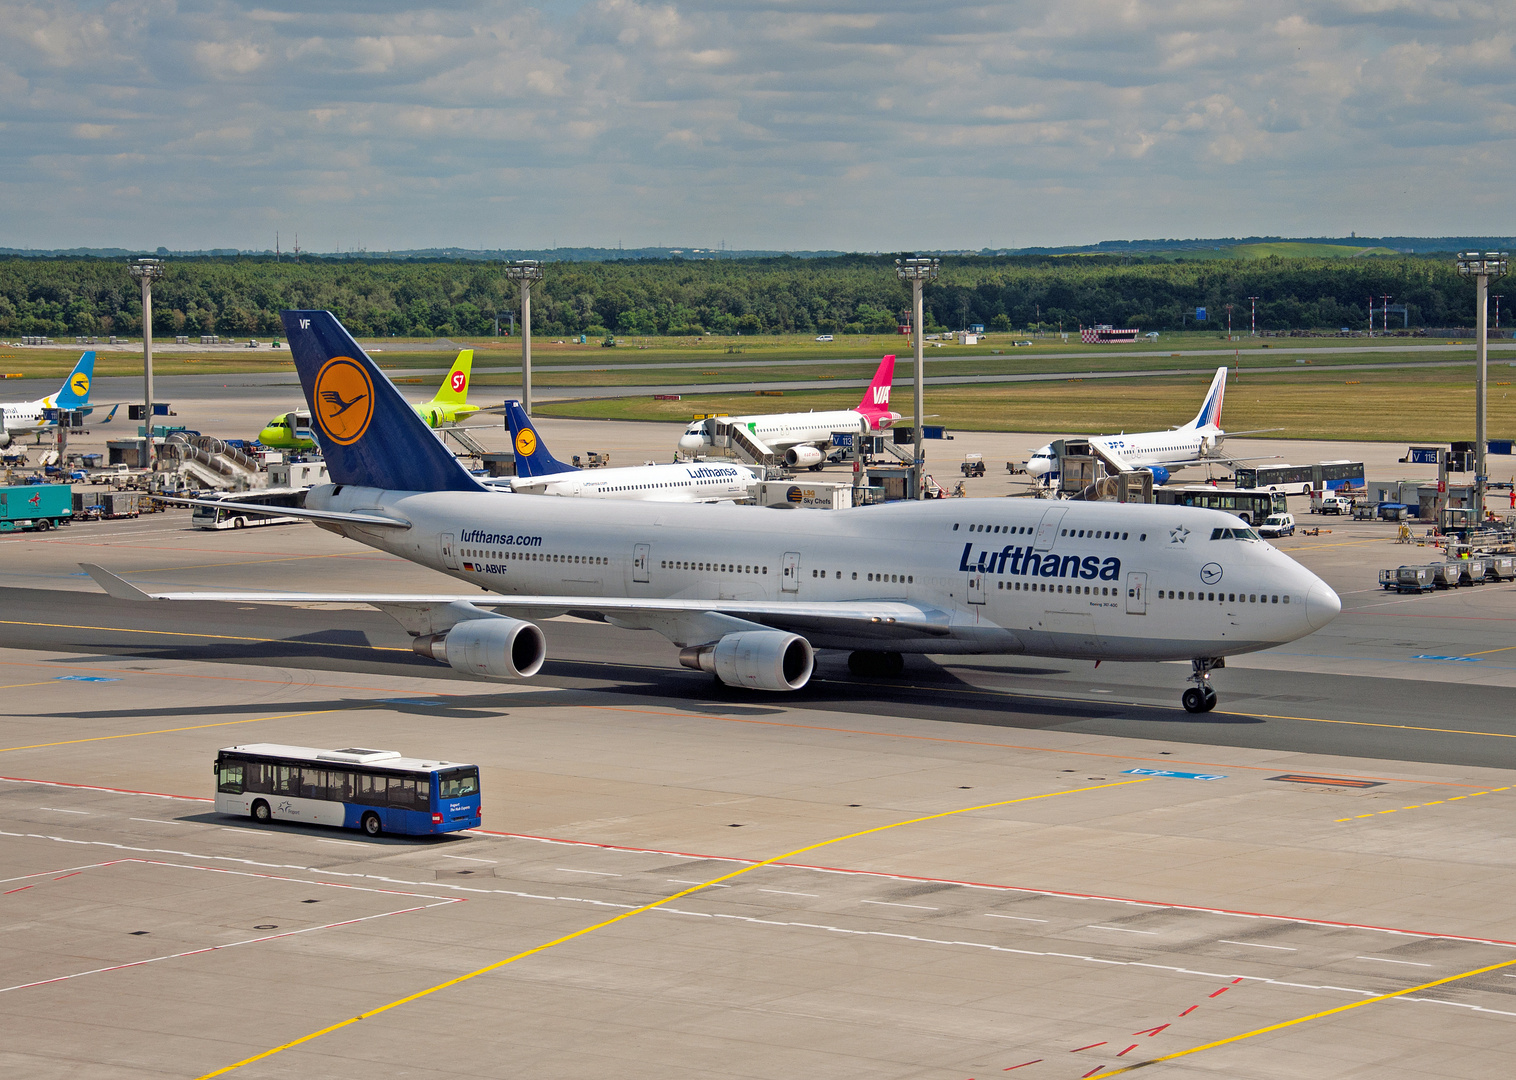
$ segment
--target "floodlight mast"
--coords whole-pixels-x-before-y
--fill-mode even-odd
[[[1504,276],[1508,269],[1508,252],[1460,252],[1457,257],[1457,268],[1460,275],[1474,278],[1476,282],[1476,471],[1473,508],[1476,524],[1484,521],[1487,478],[1486,454],[1487,358],[1488,313],[1488,284],[1491,279]]]
[[[901,280],[910,282],[912,289],[914,366],[914,436],[913,469],[917,500],[925,498],[923,433],[924,411],[923,300],[923,287],[925,282],[937,279],[941,261],[936,258],[918,258],[896,259],[897,275]]]
[[[144,377],[144,449],[140,464],[142,468],[152,469],[154,461],[153,432],[153,406],[154,394],[152,348],[152,311],[151,288],[152,282],[163,277],[165,268],[159,259],[141,258],[129,266],[130,274],[140,282],[142,303]]]
[[[539,260],[521,260],[505,267],[505,276],[519,284],[521,300],[522,352],[521,372],[522,382],[522,408],[530,417],[532,409],[531,374],[531,341],[530,296],[532,284],[542,279],[542,269]]]

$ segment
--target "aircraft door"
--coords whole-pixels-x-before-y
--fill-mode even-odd
[[[643,583],[650,582],[650,544],[641,543],[634,545],[633,564],[633,581]]]
[[[795,552],[786,552],[783,557],[781,583],[783,592],[799,592],[799,574],[800,554]]]
[[[968,603],[981,605],[986,603],[985,588],[985,575],[983,571],[975,570],[968,575],[968,588],[967,595]]]
[[[1058,536],[1059,526],[1066,512],[1066,508],[1052,508],[1045,512],[1039,525],[1035,542],[1035,550],[1042,551],[1048,550],[1053,547]]]
[[[455,533],[441,533],[439,537],[439,554],[445,567],[456,570],[460,568],[455,540]]]
[[[1146,572],[1132,572],[1127,574],[1127,588],[1126,611],[1130,614],[1146,615],[1146,596],[1147,576]]]

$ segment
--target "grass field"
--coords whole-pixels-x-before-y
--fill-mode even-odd
[[[1338,373],[1327,371],[1245,374],[1229,383],[1223,423],[1228,430],[1280,428],[1272,437],[1403,442],[1442,442],[1473,437],[1474,392],[1471,375],[1447,369],[1408,369],[1404,370]],[[1065,381],[1001,386],[931,387],[925,411],[950,429],[1061,432],[1085,434],[1164,429],[1187,422],[1198,408],[1209,382],[1209,375]],[[750,394],[687,396],[680,402],[660,402],[645,398],[611,399],[538,405],[537,414],[564,417],[687,421],[696,412],[741,414],[853,407],[857,391],[790,391],[780,398]],[[1492,365],[1487,427],[1492,438],[1516,437],[1516,369],[1504,362]],[[891,406],[908,418],[914,410],[910,388],[896,386]]]

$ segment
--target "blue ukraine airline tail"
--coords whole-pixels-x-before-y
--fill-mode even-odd
[[[93,375],[96,353],[92,350],[83,353],[71,373],[53,399],[51,407],[62,409],[75,410],[87,407]]]
[[[517,475],[523,477],[533,477],[577,471],[574,466],[555,459],[547,449],[528,416],[517,400],[509,400],[504,403],[506,416],[510,428],[515,455]]]
[[[1222,409],[1227,373],[1227,369],[1223,367],[1216,372],[1203,405],[1195,418],[1187,427],[1191,428],[1212,427],[1220,429]]]
[[[330,312],[319,310],[281,311],[281,319],[333,483],[405,491],[487,491],[458,461],[391,382]]]

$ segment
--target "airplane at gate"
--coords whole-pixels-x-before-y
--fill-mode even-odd
[[[463,468],[329,311],[286,311],[282,318],[334,484],[311,488],[304,507],[277,510],[458,579],[457,593],[147,592],[95,565],[85,569],[115,598],[138,600],[369,604],[393,616],[414,638],[414,651],[481,678],[526,678],[540,671],[548,644],[536,621],[567,613],[658,632],[680,649],[680,662],[736,687],[797,691],[811,678],[817,648],[848,651],[855,674],[898,674],[906,653],[1052,656],[1096,660],[1192,662],[1184,708],[1204,712],[1217,703],[1208,676],[1226,657],[1294,641],[1326,625],[1341,611],[1339,598],[1326,584],[1228,513],[1176,506],[1012,500],[939,500],[817,512],[739,506],[626,503],[613,507],[585,499],[500,497]]]
[[[599,499],[619,499],[658,502],[713,502],[750,498],[758,476],[747,467],[733,463],[680,463],[583,470],[554,458],[518,401],[506,400],[504,409],[515,452],[517,475],[507,480],[513,492]]]
[[[47,419],[46,409],[93,411],[89,399],[96,353],[91,350],[83,353],[68,377],[56,393],[29,402],[11,402],[0,404],[0,449],[8,446],[16,435],[38,434],[56,427],[56,421]]]
[[[473,350],[465,349],[460,351],[445,379],[432,399],[412,406],[429,427],[436,428],[457,424],[480,410],[479,406],[469,404],[467,400],[470,385]],[[259,433],[258,441],[269,448],[296,450],[314,450],[318,446],[309,422],[309,414],[304,410],[296,410],[272,418]],[[333,407],[341,407],[340,398]]]
[[[1152,472],[1155,484],[1166,484],[1172,472],[1190,465],[1225,460],[1218,452],[1228,433],[1220,427],[1227,372],[1227,367],[1217,369],[1199,412],[1189,423],[1171,430],[1091,437],[1088,441],[1105,457],[1122,469]],[[1042,479],[1058,467],[1050,444],[1034,451],[1026,466],[1027,474]]]
[[[896,356],[888,355],[883,358],[858,406],[852,409],[815,412],[767,414],[722,418],[724,422],[745,427],[762,448],[782,454],[785,464],[794,467],[816,466],[822,462],[834,432],[868,434],[886,429],[902,417],[888,409]],[[704,421],[694,421],[678,442],[679,450],[690,455],[706,454],[714,447]]]

